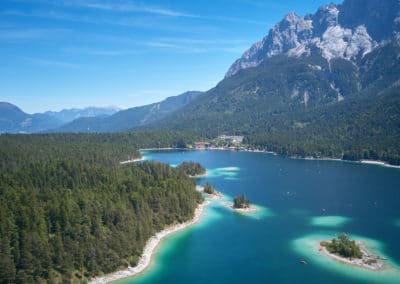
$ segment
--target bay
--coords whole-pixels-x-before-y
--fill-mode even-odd
[[[226,151],[174,151],[143,152],[147,159],[161,161],[175,166],[184,161],[198,161],[207,168],[208,176],[197,181],[202,184],[208,181],[228,198],[245,193],[252,203],[263,209],[254,215],[245,215],[234,212],[217,201],[208,206],[201,222],[186,230],[170,236],[161,243],[148,269],[140,275],[118,282],[140,284],[157,283],[400,283],[400,174],[400,170],[348,162],[294,159],[262,153]],[[311,243],[318,239],[333,237],[341,231],[365,240],[379,254],[388,258],[387,262],[392,268],[385,271],[374,272],[340,263],[312,251]],[[299,260],[306,260],[308,265],[300,265]]]

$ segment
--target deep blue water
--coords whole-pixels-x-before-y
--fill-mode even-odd
[[[123,283],[284,283],[400,283],[400,197],[400,170],[371,165],[331,161],[299,160],[260,153],[232,152],[227,151],[172,151],[144,153],[148,158],[176,165],[184,161],[198,161],[208,169],[209,177],[199,180],[200,184],[210,181],[218,190],[228,196],[246,193],[252,204],[264,207],[264,213],[246,216],[233,212],[216,201],[207,208],[202,221],[191,228],[167,238],[160,246],[149,269],[135,278],[124,280]],[[388,263],[394,268],[387,272],[372,272],[338,263],[320,255],[308,245],[319,238],[330,238],[341,232],[346,232],[354,236],[370,239],[370,244],[376,246],[376,252],[388,257]],[[298,260],[306,260],[308,265],[300,265]],[[327,219],[314,219],[322,216],[333,216]]]

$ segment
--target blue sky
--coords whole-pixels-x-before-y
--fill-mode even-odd
[[[0,11],[0,101],[7,101],[17,105],[29,113],[76,107],[113,105],[125,108],[152,103],[188,90],[208,90],[221,80],[229,67],[250,45],[264,37],[270,28],[289,12],[294,11],[300,15],[315,12],[318,7],[329,2],[324,0],[166,0],[162,1],[94,0],[1,0]]]

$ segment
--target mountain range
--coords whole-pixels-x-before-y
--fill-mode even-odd
[[[112,115],[121,110],[117,107],[87,107],[83,109],[74,108],[70,109],[64,109],[60,111],[48,111],[44,112],[44,114],[55,118],[63,122],[64,123],[68,123],[80,118],[87,117],[95,117],[108,116]]]
[[[212,89],[203,93],[191,92],[153,104],[121,111],[107,117],[80,118],[55,129],[60,132],[107,132],[131,130],[165,129],[176,130],[193,130],[209,137],[224,133],[245,135],[245,141],[253,146],[289,155],[344,157],[353,159],[368,158],[382,159],[395,163],[400,163],[400,99],[399,95],[400,77],[400,5],[398,0],[346,0],[341,4],[330,4],[320,7],[316,13],[302,17],[292,12],[288,14],[268,32],[264,38],[250,47],[228,70],[225,77]]]
[[[47,131],[51,129],[55,129],[63,125],[81,117],[102,117],[111,115],[120,110],[118,108],[110,107],[101,108],[99,107],[90,107],[82,109],[64,109],[60,111],[48,111],[43,113],[27,114],[18,107],[8,102],[0,102],[0,133],[35,133]]]
[[[126,109],[107,117],[88,117],[80,118],[62,126],[59,128],[52,130],[52,132],[115,132],[127,130],[143,126],[162,119],[172,113],[181,109],[190,103],[202,93],[195,91],[189,91],[177,96],[170,97],[160,102],[148,105]]]
[[[273,27],[265,38],[256,43],[239,58],[229,69],[224,79],[200,98],[165,121],[160,123],[161,127],[212,129],[218,128],[222,131],[260,132],[280,115],[284,115],[313,110],[320,107],[331,106],[355,98],[360,101],[370,95],[374,96],[383,95],[393,89],[398,90],[400,74],[399,65],[399,45],[400,3],[396,0],[347,0],[341,5],[330,4],[319,8],[315,15],[298,16],[294,13],[290,13],[280,22]]]
[[[229,68],[224,79],[213,88],[184,108],[168,117],[149,126],[150,129],[194,130],[211,137],[223,133],[240,134],[245,135],[245,142],[256,147],[288,155],[356,159],[380,159],[400,164],[400,38],[399,34],[400,16],[400,5],[398,0],[346,0],[340,5],[331,4],[323,6],[314,14],[301,17],[291,12],[270,30],[266,37],[253,45]]]
[[[114,107],[103,108],[97,107],[90,107],[82,109],[65,109],[58,112],[50,111],[30,115],[24,112],[16,106],[6,102],[0,103],[0,133],[23,133],[56,132],[113,132],[122,131],[146,125],[159,120],[187,105],[202,93],[195,91],[189,91],[177,96],[169,97],[160,102],[148,105],[121,110]]]

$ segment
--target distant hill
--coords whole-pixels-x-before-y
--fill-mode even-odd
[[[200,92],[190,91],[177,96],[170,97],[160,102],[138,107],[136,107],[120,111],[108,117],[80,118],[52,131],[55,132],[113,132],[124,131],[149,124],[149,123],[157,121],[178,110],[190,103],[203,93]]]
[[[49,129],[58,127],[63,124],[60,120],[44,114],[35,114],[31,115],[24,112],[16,106],[10,103],[4,102],[0,102],[0,133],[27,133],[40,132]]]
[[[76,108],[70,109],[64,109],[60,111],[57,112],[53,111],[48,111],[44,113],[44,114],[55,118],[65,123],[67,123],[80,118],[85,117],[91,117],[108,116],[112,115],[117,112],[121,110],[120,109],[116,107],[86,107],[88,108],[80,109]]]

